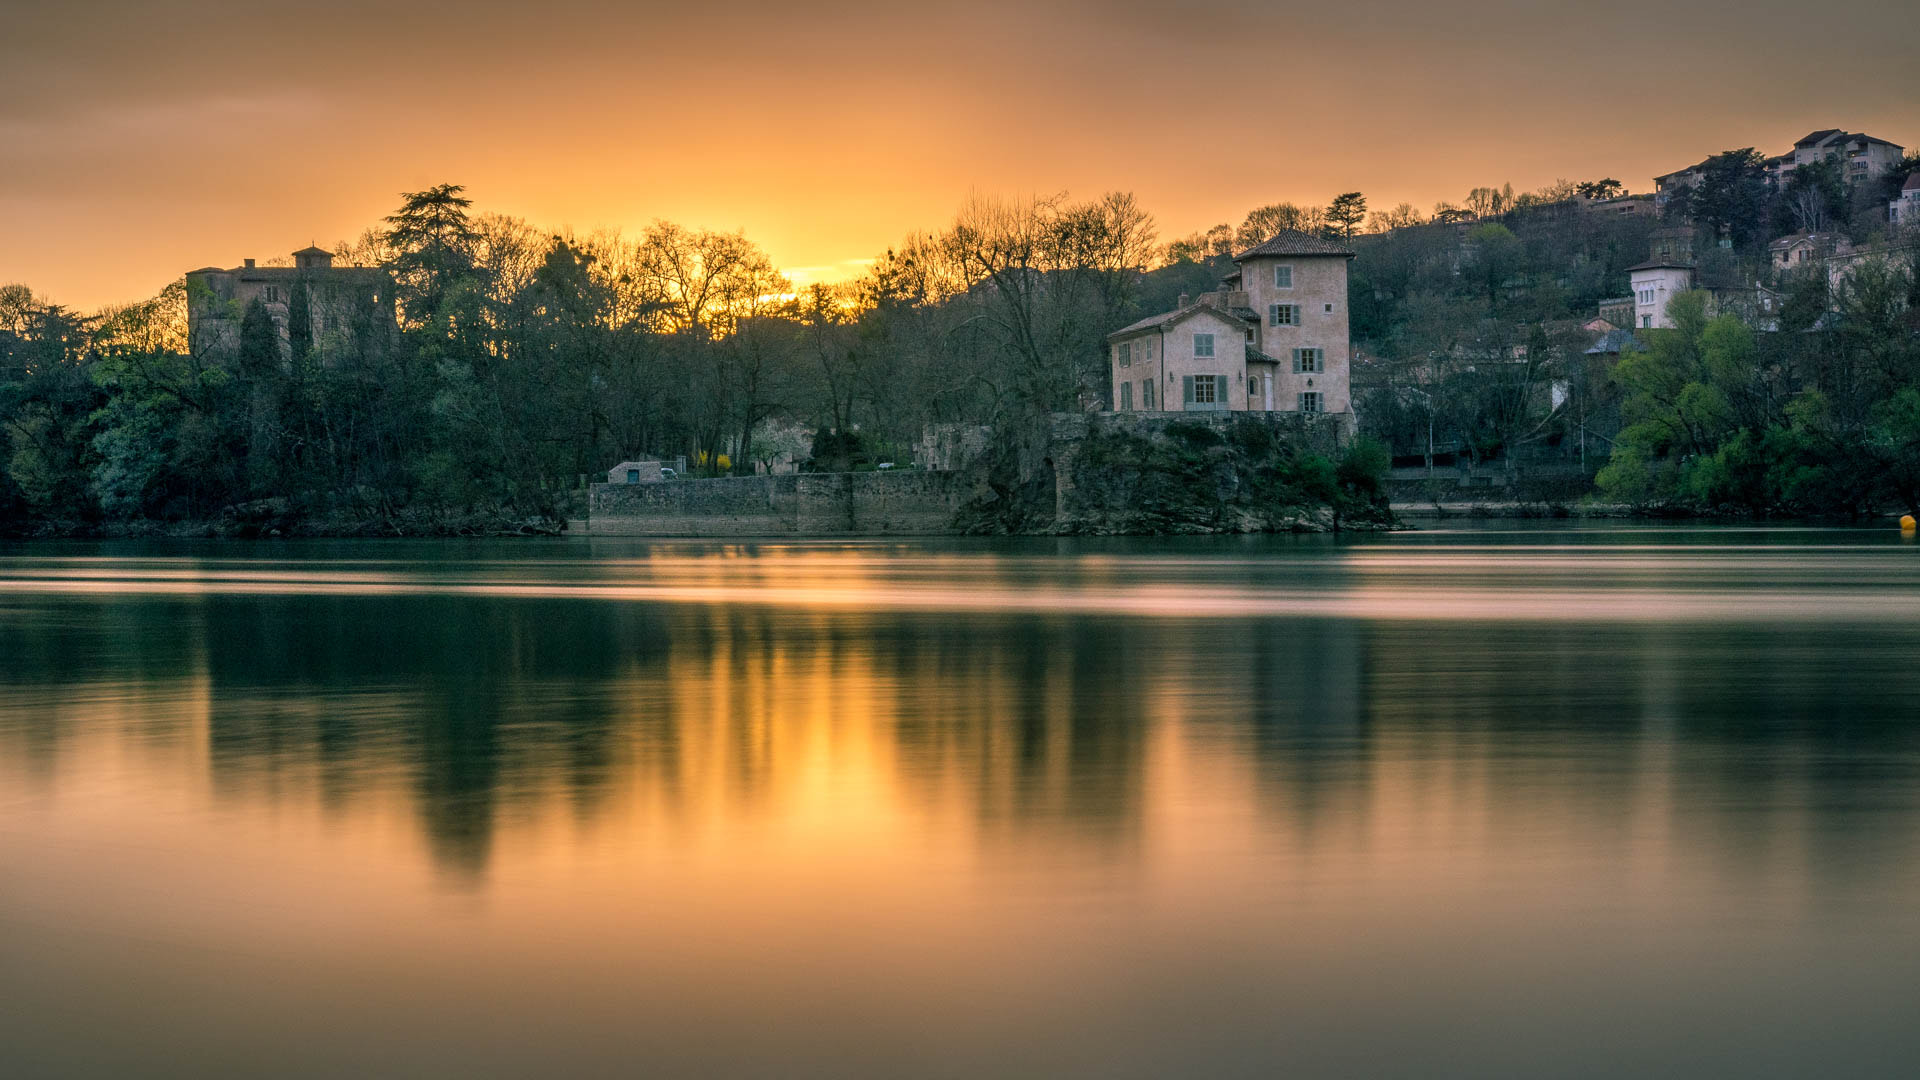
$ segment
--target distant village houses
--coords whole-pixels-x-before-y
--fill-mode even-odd
[[[1217,291],[1195,298],[1183,297],[1174,310],[1145,318],[1108,336],[1113,394],[1109,406],[1117,411],[1240,411],[1351,415],[1349,382],[1350,342],[1347,302],[1348,263],[1354,253],[1344,245],[1295,230],[1286,230],[1233,258],[1237,267]]]
[[[1884,174],[1899,164],[1905,148],[1887,140],[1860,133],[1848,133],[1838,128],[1810,132],[1785,153],[1766,159],[1765,164],[1769,178],[1776,186],[1783,185],[1798,167],[1822,160],[1833,159],[1842,163],[1846,177],[1851,180],[1866,179]],[[1708,159],[1694,165],[1655,177],[1655,201],[1663,207],[1678,190],[1696,188],[1704,178]]]

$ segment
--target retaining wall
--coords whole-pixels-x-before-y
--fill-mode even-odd
[[[952,534],[955,512],[968,495],[969,483],[962,473],[904,470],[887,472],[791,474],[675,481],[652,484],[595,484],[590,487],[588,517],[574,527],[587,535],[632,536],[927,535]]]

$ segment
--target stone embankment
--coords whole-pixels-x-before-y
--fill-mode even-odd
[[[929,447],[930,457],[949,468],[779,475],[590,486],[587,517],[570,523],[572,531],[595,536],[717,537],[947,535],[978,533],[1045,535],[1090,534],[1233,533],[1372,527],[1391,520],[1384,506],[1361,506],[1336,490],[1331,461],[1348,435],[1339,419],[1286,414],[1061,414],[1007,427],[988,438],[973,429]]]
[[[675,481],[647,484],[592,484],[587,517],[570,525],[574,532],[610,536],[779,536],[936,535],[952,533],[955,514],[971,488],[964,473],[903,470],[855,473],[807,473]]]

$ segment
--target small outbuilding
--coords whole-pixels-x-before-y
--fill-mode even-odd
[[[608,484],[629,484],[658,483],[664,480],[661,461],[624,461],[608,471],[607,480]]]

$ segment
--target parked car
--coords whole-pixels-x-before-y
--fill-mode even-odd
[[[662,480],[674,480],[678,478],[677,470],[671,467],[662,466],[661,471]]]

